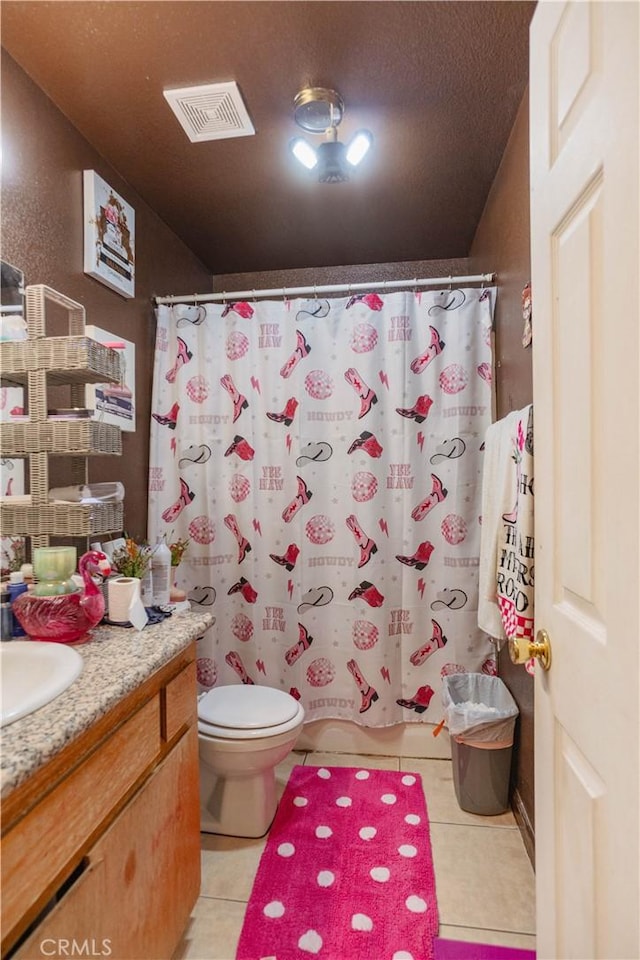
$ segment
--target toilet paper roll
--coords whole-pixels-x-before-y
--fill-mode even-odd
[[[108,619],[117,623],[126,623],[130,621],[130,611],[140,599],[140,578],[117,577],[108,580]]]

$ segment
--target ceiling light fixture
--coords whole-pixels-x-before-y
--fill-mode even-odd
[[[299,92],[294,101],[294,119],[297,125],[309,133],[326,135],[326,140],[315,149],[305,138],[297,137],[290,142],[290,150],[299,162],[309,170],[317,170],[319,182],[344,182],[349,180],[350,170],[360,164],[374,141],[370,132],[365,130],[358,131],[346,146],[337,139],[337,128],[344,115],[344,103],[340,95],[334,90],[317,87],[308,87]]]

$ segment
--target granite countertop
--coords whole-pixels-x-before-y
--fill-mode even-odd
[[[87,729],[117,703],[201,635],[213,624],[214,618],[210,613],[189,611],[182,613],[175,613],[160,624],[149,625],[140,633],[131,628],[104,626],[93,628],[91,641],[74,647],[85,660],[82,673],[67,690],[45,706],[5,727],[0,732],[0,794],[3,798]]]

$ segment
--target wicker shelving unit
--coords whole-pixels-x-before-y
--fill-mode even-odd
[[[80,504],[54,503],[49,501],[49,476],[48,461],[50,456],[71,456],[72,484],[86,484],[88,480],[88,457],[92,455],[121,455],[121,433],[118,427],[89,420],[54,420],[47,417],[47,385],[70,385],[71,406],[84,408],[86,383],[121,382],[120,356],[116,351],[85,336],[85,308],[44,284],[26,287],[26,312],[28,336],[26,341],[0,343],[0,381],[3,386],[23,385],[28,393],[29,420],[4,424],[0,442],[1,456],[29,458],[30,501],[11,504],[9,498],[0,504],[0,530],[7,536],[29,536],[34,547],[48,546],[50,537],[90,537],[120,531],[123,525],[123,503]],[[46,312],[48,304],[54,304],[68,312],[69,336],[46,337]]]

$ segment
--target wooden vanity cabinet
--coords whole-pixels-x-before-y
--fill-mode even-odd
[[[200,853],[195,648],[193,644],[114,708],[117,727],[108,731],[79,762],[25,813],[8,826],[2,840],[2,908],[3,954],[19,960],[75,955],[94,956],[108,956],[115,960],[161,960],[172,957],[198,895],[200,883]],[[10,954],[10,950],[23,937],[23,942]]]

